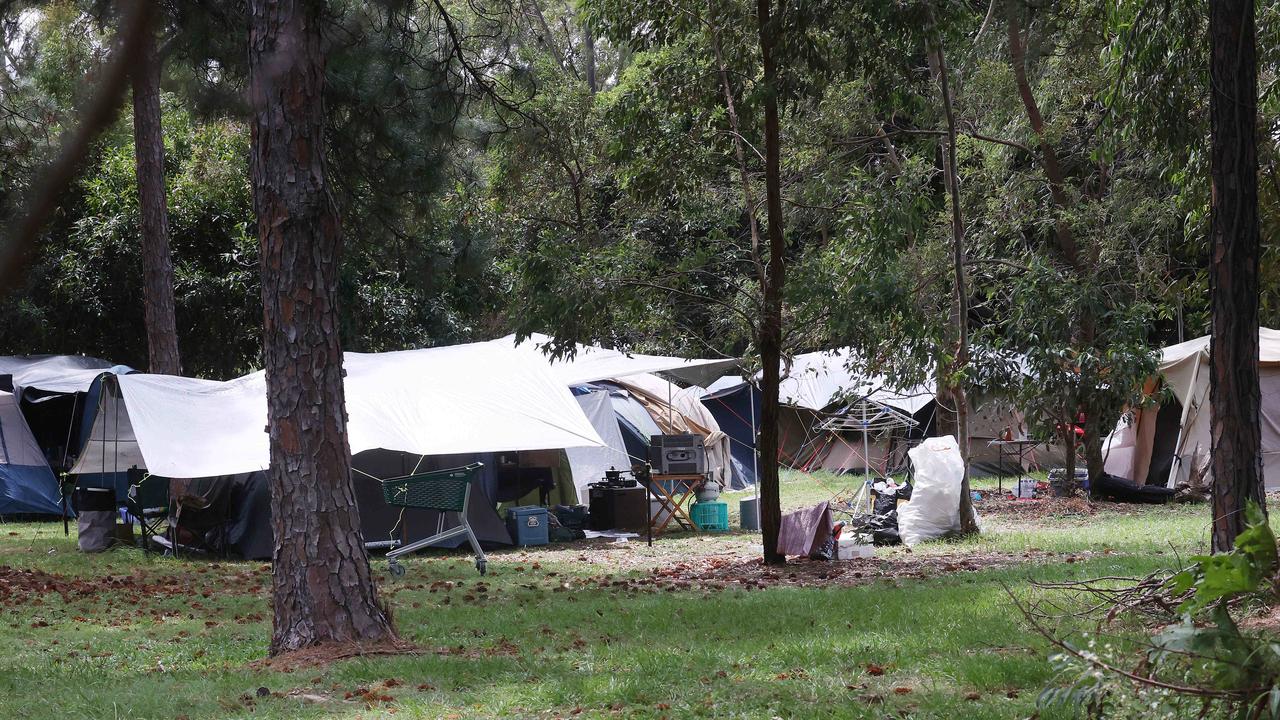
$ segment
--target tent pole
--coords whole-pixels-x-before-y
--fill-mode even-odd
[[[755,506],[757,532],[761,532],[759,520],[760,515],[759,500],[759,488],[758,465],[759,454],[758,445],[758,433],[755,406],[756,390],[754,385],[748,382],[748,398],[751,415],[753,476],[753,485],[755,500]]]
[[[1174,487],[1182,460],[1182,455],[1186,427],[1192,406],[1196,401],[1195,395],[1201,363],[1201,359],[1198,354],[1193,368],[1189,386],[1186,393],[1187,401],[1183,406],[1177,439],[1175,444],[1173,460],[1166,483],[1166,487]]]
[[[860,404],[861,407],[863,443],[864,477],[869,479],[871,475],[871,465],[869,453],[869,447],[866,400],[864,397]]]

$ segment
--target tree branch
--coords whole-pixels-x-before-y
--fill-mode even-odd
[[[0,292],[12,287],[29,259],[30,253],[44,225],[57,208],[63,194],[76,178],[80,165],[94,140],[114,121],[132,70],[137,67],[143,40],[150,29],[153,6],[150,0],[133,0],[123,13],[112,59],[98,81],[98,89],[75,130],[65,133],[59,154],[36,183],[26,202],[26,208],[14,226],[13,232],[0,246]]]

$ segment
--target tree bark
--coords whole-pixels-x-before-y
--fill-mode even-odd
[[[253,0],[251,8],[250,57],[250,92],[254,110],[252,126],[254,201],[261,247],[265,363],[270,443],[270,485],[275,538],[273,578],[274,621],[271,654],[325,643],[362,644],[395,639],[393,627],[376,591],[362,537],[350,472],[337,301],[341,242],[338,212],[328,185],[324,145],[324,53],[322,49],[320,3],[303,0]]]
[[[758,329],[758,345],[762,364],[760,433],[758,450],[761,464],[759,470],[761,522],[764,560],[768,564],[780,564],[786,561],[777,548],[781,519],[778,456],[779,393],[782,341],[782,289],[785,278],[784,254],[785,250],[781,194],[780,153],[780,135],[777,96],[777,71],[773,55],[776,29],[771,22],[771,0],[757,0],[757,17],[762,62],[763,84],[766,206],[766,230],[769,252],[763,285],[762,315]]]
[[[1210,281],[1212,316],[1212,332],[1210,348],[1211,462],[1213,477],[1213,551],[1228,552],[1245,526],[1244,508],[1252,500],[1265,509],[1259,419],[1260,395],[1258,371],[1259,261],[1259,234],[1257,184],[1257,70],[1253,0],[1213,0],[1209,3],[1210,65],[1211,174],[1212,180]]]
[[[969,366],[968,302],[965,266],[964,229],[958,184],[958,172],[956,164],[956,125],[947,68],[940,40],[932,40],[930,51],[930,61],[939,84],[947,125],[947,145],[943,160],[944,177],[950,200],[953,243],[952,254],[954,278],[951,317],[956,346],[955,360],[950,370],[949,376],[965,372]],[[979,531],[970,488],[970,440],[968,428],[968,403],[966,391],[962,382],[947,382],[946,394],[954,405],[955,430],[964,468],[961,481],[961,494],[959,504],[960,529],[961,535],[970,535]]]
[[[165,154],[160,101],[160,65],[153,32],[146,32],[143,37],[138,60],[132,71],[134,137],[143,266],[144,317],[149,355],[149,370],[153,373],[181,375],[181,368],[175,316],[174,275],[170,251],[164,164]]]
[[[590,94],[595,95],[598,91],[595,40],[593,32],[590,28],[584,26],[582,30],[584,40],[585,62],[585,78]]]

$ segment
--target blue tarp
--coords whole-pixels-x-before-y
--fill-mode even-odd
[[[758,390],[748,383],[744,383],[702,396],[701,401],[718,423],[722,432],[729,436],[732,461],[731,489],[741,489],[753,485],[756,481],[755,469],[756,431],[752,421],[759,422],[761,397]]]

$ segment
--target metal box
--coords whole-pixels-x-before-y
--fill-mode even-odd
[[[679,474],[683,475],[702,474],[706,472],[705,446],[703,437],[695,434],[677,434],[673,435],[655,435],[651,437],[650,448],[650,464],[655,474]]]

